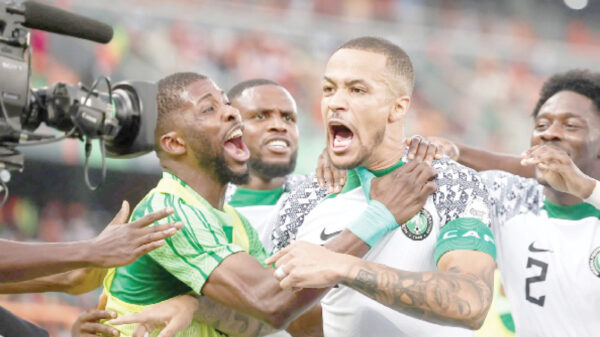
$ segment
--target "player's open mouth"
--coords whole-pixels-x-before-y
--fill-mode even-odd
[[[342,122],[333,121],[329,123],[330,145],[331,148],[334,153],[342,153],[348,150],[352,142],[354,134],[349,128],[341,123]]]
[[[272,152],[277,153],[284,153],[288,152],[289,148],[290,148],[289,141],[285,139],[281,138],[271,138],[266,141],[265,146],[266,148]]]
[[[233,128],[233,129],[226,138],[224,145],[225,151],[235,160],[241,162],[247,161],[250,155],[249,151],[242,139],[243,134],[241,126],[238,126]]]

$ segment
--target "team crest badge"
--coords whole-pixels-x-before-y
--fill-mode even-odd
[[[597,277],[600,277],[600,247],[597,247],[592,253],[590,256],[589,263],[591,270]]]
[[[433,219],[431,214],[426,210],[422,209],[411,219],[405,223],[400,226],[404,234],[409,238],[416,241],[422,240],[429,236],[431,232],[433,225]]]

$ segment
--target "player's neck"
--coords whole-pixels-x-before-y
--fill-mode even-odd
[[[405,150],[403,139],[403,132],[401,124],[393,124],[388,126],[388,129],[381,143],[375,146],[372,152],[364,166],[371,171],[381,171],[396,165],[403,157]]]
[[[378,149],[370,156],[367,161],[363,166],[364,166],[371,171],[379,171],[384,170],[393,166],[397,164],[402,158],[405,150],[402,144],[397,144],[393,147],[388,146],[387,148],[380,145]]]
[[[194,168],[175,162],[171,162],[166,165],[163,164],[163,169],[173,174],[183,181],[206,200],[211,206],[222,211],[224,201],[226,186],[220,183],[214,174],[210,174],[202,169]]]
[[[548,186],[545,186],[544,193],[547,200],[555,204],[562,205],[573,205],[578,204],[584,201],[570,194],[558,191]]]
[[[243,185],[239,185],[240,187],[253,190],[271,190],[279,188],[283,186],[285,182],[285,177],[265,178],[261,177],[251,171],[250,176],[248,183]]]

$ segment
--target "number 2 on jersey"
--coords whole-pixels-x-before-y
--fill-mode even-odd
[[[530,295],[530,288],[533,283],[545,281],[547,273],[548,265],[547,263],[529,257],[527,263],[527,268],[531,268],[531,267],[535,266],[540,268],[540,274],[536,276],[532,276],[525,279],[526,282],[525,289],[526,300],[530,302],[538,305],[542,307],[544,306],[545,299],[545,295],[542,295],[536,298]]]

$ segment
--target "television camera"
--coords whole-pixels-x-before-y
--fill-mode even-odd
[[[67,138],[77,138],[85,142],[85,180],[92,191],[99,186],[90,183],[88,162],[94,138],[99,140],[102,157],[102,183],[106,174],[105,156],[116,158],[128,158],[145,154],[153,149],[157,110],[156,105],[156,84],[147,82],[129,81],[112,84],[107,76],[101,76],[89,87],[79,84],[56,83],[44,88],[30,88],[32,50],[30,44],[30,29],[38,29],[107,44],[112,38],[113,32],[110,26],[92,19],[37,2],[28,1],[21,3],[0,3],[0,171],[0,183],[4,191],[4,201],[8,196],[7,182],[10,178],[10,171],[23,170],[24,155],[17,149],[22,146],[40,145],[58,141]],[[42,123],[63,133],[59,136],[42,134],[34,132]],[[106,87],[105,92],[98,89],[101,85]]]

